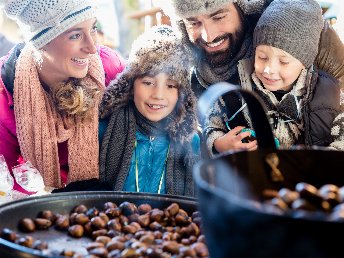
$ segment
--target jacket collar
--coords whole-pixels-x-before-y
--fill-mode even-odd
[[[241,86],[243,89],[252,90],[254,89],[253,80],[252,82],[251,76],[254,71],[254,59],[252,58],[249,58],[241,60],[238,63],[238,71],[240,79],[240,82]]]
[[[1,68],[1,77],[5,86],[7,91],[9,92],[12,97],[13,95],[14,84],[15,74],[15,68],[16,62],[21,52],[21,51],[25,45],[24,43],[20,43],[15,46],[12,52],[11,52]]]

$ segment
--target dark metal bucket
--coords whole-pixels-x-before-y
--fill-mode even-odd
[[[279,189],[284,186],[293,189],[298,182],[306,182],[318,187],[330,183],[340,186],[344,186],[344,152],[326,150],[321,148],[300,150],[280,150],[276,149],[270,127],[259,100],[250,93],[225,83],[220,83],[209,88],[210,95],[204,94],[201,98],[199,104],[203,109],[207,109],[213,100],[224,93],[231,91],[239,92],[245,99],[250,111],[257,137],[259,149],[255,151],[241,151],[222,154],[213,159],[203,160],[194,167],[194,176],[204,232],[211,257],[217,258],[256,257],[267,258],[298,257],[302,258],[333,257],[339,257],[343,256],[342,240],[340,236],[344,229],[344,223],[325,220],[323,216],[316,213],[300,217],[284,214],[280,215],[267,212],[262,209],[261,197],[264,189]],[[270,154],[277,155],[279,162],[273,169],[266,160]]]

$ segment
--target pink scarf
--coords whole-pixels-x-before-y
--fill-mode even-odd
[[[95,178],[99,178],[99,172],[98,115],[99,103],[104,91],[105,76],[101,61],[98,55],[93,55],[90,59],[90,64],[88,74],[82,81],[84,86],[96,84],[99,88],[101,93],[97,95],[94,108],[90,112],[91,119],[84,121],[79,118],[75,118],[73,125],[66,129],[66,120],[57,113],[51,98],[47,92],[43,89],[39,79],[36,64],[33,58],[32,47],[26,46],[22,51],[16,65],[16,72],[14,84],[14,110],[15,114],[17,135],[22,156],[25,160],[29,161],[41,172],[46,186],[58,188],[62,187],[57,144],[68,140],[68,163],[69,167],[68,182]]]

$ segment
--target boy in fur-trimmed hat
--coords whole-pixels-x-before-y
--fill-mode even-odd
[[[104,124],[108,124],[102,140],[100,156],[100,179],[108,182],[118,191],[142,192],[194,196],[194,189],[192,175],[192,166],[199,158],[200,151],[199,140],[196,130],[195,99],[189,83],[189,61],[187,53],[178,37],[170,26],[156,26],[139,36],[133,44],[125,70],[107,89],[102,101],[100,109],[102,118],[108,118],[108,123],[104,119],[99,130],[104,130]]]
[[[256,92],[263,100],[275,134],[282,148],[288,148],[300,144],[308,146],[323,146],[339,150],[344,150],[344,140],[343,115],[340,108],[340,89],[338,81],[327,73],[317,69],[314,63],[318,51],[318,47],[321,31],[324,26],[321,7],[315,0],[274,0],[266,9],[258,21],[253,36],[253,44],[255,51],[254,61],[250,59],[240,60],[238,67],[242,88]],[[207,135],[209,152],[214,149],[218,152],[226,151],[232,148],[222,129],[229,131],[213,117],[212,122],[206,130],[209,134]],[[250,125],[250,119],[248,110],[244,108],[242,112]],[[227,122],[234,129],[237,125],[231,121]]]

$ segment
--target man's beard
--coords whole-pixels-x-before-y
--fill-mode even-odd
[[[196,51],[200,55],[201,59],[208,63],[212,68],[222,67],[229,64],[239,51],[241,47],[243,40],[243,30],[238,30],[234,34],[229,33],[219,36],[212,41],[212,43],[216,43],[223,39],[229,39],[229,46],[225,50],[221,50],[209,53],[202,48],[206,43],[202,38],[197,38],[194,44]]]

